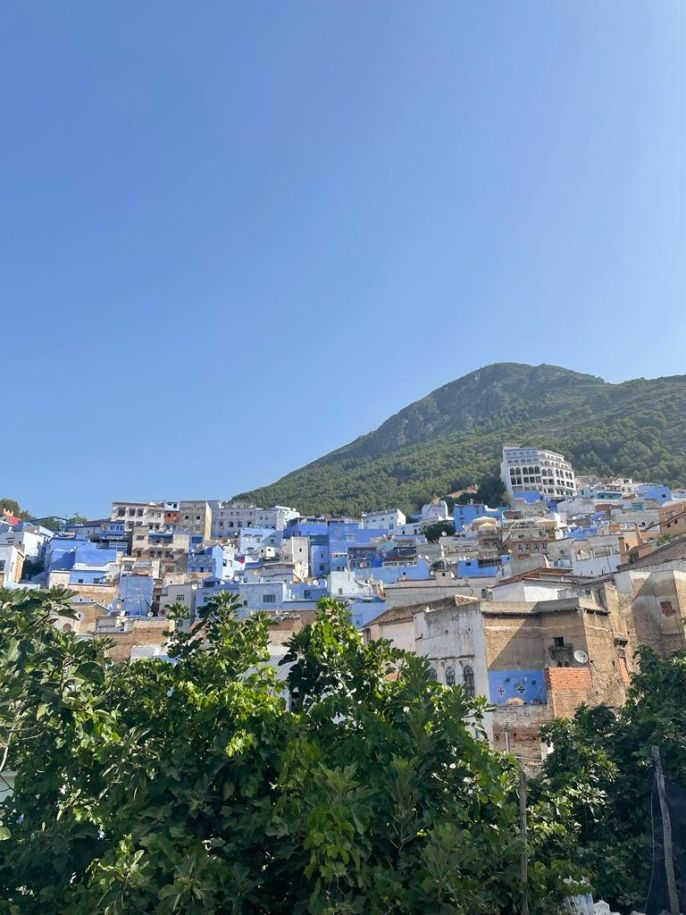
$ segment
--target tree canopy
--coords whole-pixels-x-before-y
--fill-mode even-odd
[[[225,593],[207,605],[200,620],[179,628],[170,636],[169,661],[154,657],[124,664],[107,660],[105,639],[82,639],[53,625],[53,615],[70,616],[68,591],[0,591],[0,763],[17,771],[14,794],[1,804],[0,912],[15,913],[257,913],[507,913],[519,911],[521,838],[518,827],[518,767],[512,758],[494,752],[483,738],[484,701],[435,682],[427,662],[381,641],[364,644],[341,603],[322,600],[315,621],[291,638],[281,683],[269,658],[269,620],[261,615],[242,619]],[[532,915],[555,912],[575,868],[568,860],[550,858],[551,835],[562,850],[566,829],[546,798],[531,813],[530,908]]]
[[[627,704],[617,711],[602,705],[595,708],[581,707],[572,720],[558,719],[546,728],[543,736],[555,749],[545,762],[542,774],[532,786],[534,800],[565,805],[575,833],[574,850],[564,849],[586,873],[598,894],[620,908],[643,910],[662,865],[655,861],[654,836],[661,834],[660,813],[655,811],[652,747],[659,748],[665,773],[676,787],[686,785],[686,654],[680,653],[665,661],[657,657],[649,648],[639,648],[640,670],[633,676]],[[681,834],[674,837],[679,863],[682,906],[686,900],[686,839],[682,815]]]

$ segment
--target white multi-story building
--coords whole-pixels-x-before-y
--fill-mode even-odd
[[[543,449],[515,446],[504,446],[501,467],[501,478],[511,498],[526,492],[539,492],[549,499],[562,499],[574,496],[576,492],[576,484],[572,464],[561,454]]]
[[[243,527],[257,527],[280,531],[284,529],[289,520],[299,517],[299,513],[293,508],[282,506],[275,506],[265,509],[250,503],[237,501],[227,502],[217,500],[210,503],[212,511],[212,538],[219,539],[233,536]]]
[[[406,517],[404,513],[398,509],[391,510],[372,512],[362,514],[361,526],[363,529],[380,530],[385,530],[394,532],[406,524]]]
[[[146,525],[152,530],[160,530],[164,525],[164,518],[165,508],[163,502],[141,502],[113,501],[111,515],[111,521],[123,521],[127,532],[132,531],[134,526]]]

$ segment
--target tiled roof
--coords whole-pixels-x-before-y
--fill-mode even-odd
[[[436,610],[453,608],[460,605],[473,603],[479,599],[460,595],[454,595],[450,597],[432,601],[426,601],[412,605],[390,608],[368,622],[365,629],[373,625],[404,622],[413,620],[415,615],[426,610]]]

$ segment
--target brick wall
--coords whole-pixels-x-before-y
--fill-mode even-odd
[[[496,706],[493,718],[493,746],[499,750],[507,751],[521,758],[527,768],[533,770],[540,766],[542,758],[542,748],[540,738],[540,729],[542,725],[552,720],[553,715],[549,704],[537,706]]]
[[[558,717],[572,717],[579,705],[585,702],[596,704],[593,700],[593,676],[589,667],[549,668],[545,670],[546,683],[548,691],[548,700],[553,716]]]

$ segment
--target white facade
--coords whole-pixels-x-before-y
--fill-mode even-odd
[[[576,492],[576,483],[572,465],[561,454],[543,449],[524,447],[504,446],[501,465],[501,478],[511,499],[526,492],[539,492],[549,499],[563,499],[573,497]]]
[[[255,507],[255,524],[258,526],[274,528],[272,529],[279,531],[284,529],[289,521],[300,516],[299,512],[293,508],[282,506],[274,506],[267,509]]]
[[[21,547],[24,553],[25,558],[35,560],[40,559],[43,554],[46,541],[50,539],[51,533],[38,528],[33,530],[28,529],[16,530],[11,529],[0,532],[0,544],[7,545],[13,545]]]
[[[309,538],[305,537],[292,537],[283,540],[280,550],[280,555],[283,560],[293,562],[296,568],[296,574],[303,579],[309,577]]]
[[[422,506],[421,517],[421,522],[435,522],[449,520],[450,516],[447,504],[444,500],[434,499],[433,501]]]
[[[406,517],[404,513],[398,509],[393,510],[364,513],[362,515],[361,526],[363,529],[380,530],[385,530],[391,532],[395,532],[403,527],[406,523]]]
[[[11,544],[0,545],[0,587],[10,588],[16,586],[20,579],[24,560],[23,550],[18,546]]]
[[[135,502],[116,501],[112,503],[111,520],[116,521],[123,521],[127,532],[132,531],[135,525],[147,525],[152,530],[158,530],[164,527],[164,518],[165,502],[149,502],[143,503]]]
[[[219,501],[211,501],[212,515],[212,537],[217,539],[234,536],[239,530],[245,527],[254,527],[267,528],[279,531],[284,529],[289,520],[299,517],[299,512],[292,508],[283,506],[276,506],[266,509],[247,502],[227,502]]]
[[[346,570],[341,571],[331,571],[328,577],[328,583],[329,591],[332,597],[345,599],[352,598],[371,598],[375,596],[374,590],[368,581],[361,580],[356,575],[354,571]]]
[[[441,607],[436,609],[429,607],[422,613],[414,614],[415,652],[423,656],[430,662],[438,681],[447,685],[461,684],[471,695],[489,697],[489,684],[484,623],[479,603]],[[492,712],[487,712],[484,717],[484,726],[489,737],[492,738]]]

